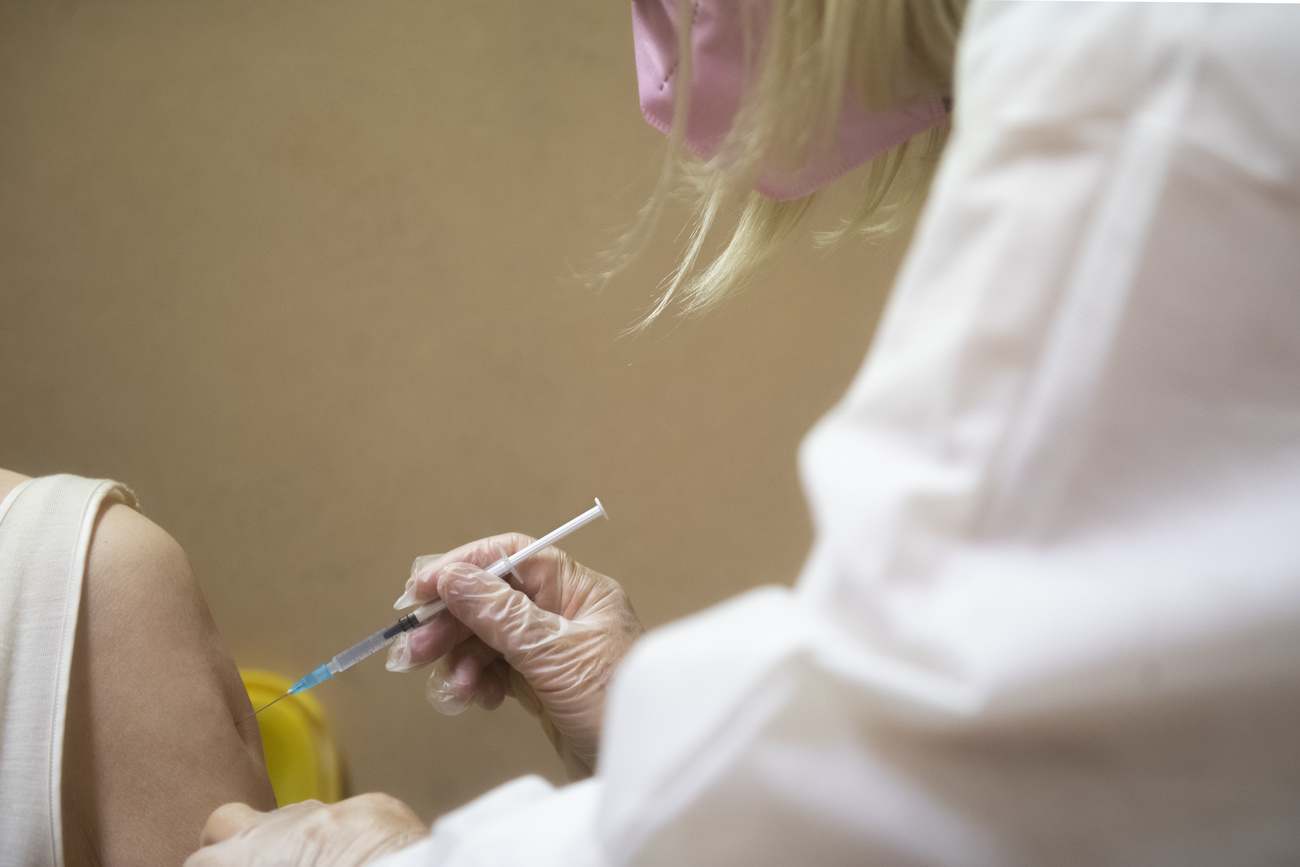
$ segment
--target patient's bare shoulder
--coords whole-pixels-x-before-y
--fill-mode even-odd
[[[190,616],[203,615],[206,622],[206,604],[202,602],[188,559],[180,545],[170,534],[135,509],[120,503],[110,501],[105,503],[94,530],[87,565],[88,581],[111,585],[112,604],[131,604],[148,600],[151,606],[184,604]]]

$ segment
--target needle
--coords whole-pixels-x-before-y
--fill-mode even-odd
[[[237,721],[236,725],[242,724],[245,721],[256,716],[268,708],[289,695],[290,693],[286,692],[285,694],[275,699],[271,702],[256,710]]]

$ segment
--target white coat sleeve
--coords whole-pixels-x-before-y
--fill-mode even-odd
[[[916,238],[867,362],[843,401],[807,437],[800,460],[818,539],[795,589],[765,588],[653,633],[635,648],[612,687],[599,776],[588,784],[530,797],[436,831],[423,854],[391,863],[575,865],[1300,864],[1300,284],[1300,7],[1221,4],[974,3],[959,55],[956,127]]]

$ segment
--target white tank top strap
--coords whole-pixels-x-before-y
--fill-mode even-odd
[[[63,863],[60,791],[63,735],[70,670],[82,585],[95,522],[105,499],[137,508],[134,494],[114,481],[87,479],[71,475],[58,475],[22,481],[0,503],[0,834],[6,863],[60,867]]]

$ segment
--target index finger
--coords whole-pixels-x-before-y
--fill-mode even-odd
[[[488,537],[463,545],[429,562],[421,563],[417,560],[411,576],[416,580],[415,594],[418,599],[429,600],[437,598],[437,581],[442,571],[453,563],[464,562],[485,570],[502,557],[502,553],[512,556],[536,540],[521,533],[507,533]],[[531,598],[535,598],[548,587],[554,587],[564,561],[564,554],[553,546],[548,546],[514,567],[519,579],[518,588]]]

